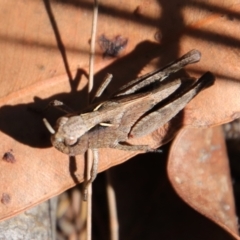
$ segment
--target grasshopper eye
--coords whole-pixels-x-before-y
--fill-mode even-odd
[[[55,143],[63,143],[65,139],[60,135],[57,133],[53,134],[51,137],[51,141]]]
[[[65,141],[64,139],[65,144],[70,146],[76,143],[77,141],[77,139],[72,137],[73,138],[65,138]]]
[[[57,142],[64,142],[64,139],[60,138],[55,138],[54,140]]]

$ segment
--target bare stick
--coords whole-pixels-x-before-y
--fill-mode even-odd
[[[89,150],[87,152],[87,178],[84,189],[84,198],[85,202],[87,199],[87,234],[86,238],[87,240],[91,240],[92,224],[92,183],[88,184],[88,180],[90,177],[90,172],[92,164],[92,152],[93,151]]]
[[[92,29],[91,38],[90,54],[89,67],[89,73],[88,92],[88,102],[90,102],[89,97],[90,97],[90,93],[93,87],[94,69],[94,61],[95,45],[96,31],[97,25],[98,5],[98,0],[94,0],[93,13]],[[92,224],[92,184],[88,184],[87,191],[88,196],[87,207],[87,236],[86,240],[91,240]],[[87,155],[87,179],[89,179],[91,174],[90,171],[91,171],[92,163],[92,158],[91,154],[92,154],[90,150],[88,150]]]
[[[93,87],[94,69],[94,63],[95,45],[96,32],[97,24],[98,6],[98,0],[94,0],[93,15],[92,28],[91,39],[90,52],[89,69],[89,77],[88,88],[88,92],[90,93]],[[90,102],[89,100],[88,102]]]
[[[117,213],[116,198],[115,192],[113,187],[112,184],[110,172],[110,170],[108,170],[106,171],[107,181],[107,192],[109,211],[109,218],[110,226],[111,240],[118,240],[119,238],[119,226]]]

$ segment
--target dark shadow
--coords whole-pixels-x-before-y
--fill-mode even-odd
[[[42,118],[45,117],[53,124],[57,121],[55,120],[64,114],[58,110],[53,108],[49,108],[48,110],[44,111],[42,110],[52,101],[58,99],[64,102],[68,105],[72,107],[72,102],[79,98],[79,92],[74,91],[70,95],[67,93],[61,93],[52,96],[46,99],[42,99],[35,97],[33,102],[25,104],[13,105],[6,105],[0,108],[0,127],[1,131],[2,131],[18,141],[32,147],[43,148],[50,147],[51,145],[49,137],[50,137],[49,133],[43,124]],[[87,92],[83,90],[80,95],[85,100],[87,96]],[[79,70],[77,75],[80,79],[82,74],[86,73],[80,70]],[[80,100],[78,104],[83,106]]]
[[[57,24],[52,11],[51,7],[50,0],[43,0],[45,7],[47,13],[51,24],[53,29],[57,44],[59,50],[61,54],[63,62],[65,67],[66,73],[69,79],[69,81],[72,91],[76,91],[78,85],[80,81],[80,73],[78,70],[77,74],[73,80],[72,74],[70,70],[69,65],[67,58],[66,51],[65,47],[60,35]],[[84,74],[87,76],[87,73]]]
[[[69,171],[73,180],[74,180],[75,184],[79,184],[80,183],[78,179],[75,174],[76,170],[77,172],[77,167],[76,158],[74,156],[70,156],[72,157],[69,157]]]
[[[239,45],[240,43],[238,38],[230,38],[228,37],[230,36],[221,34],[210,32],[211,31],[191,29],[186,29],[186,34],[195,38],[198,38],[207,40],[214,43],[229,47],[234,48],[239,51]]]
[[[239,216],[240,214],[240,164],[239,160],[240,156],[240,143],[239,118],[231,123],[226,124],[228,127],[231,126],[231,128],[229,128],[225,127],[224,129],[226,141],[227,150],[228,154],[231,173],[232,180],[233,184],[233,191],[235,200],[236,208],[236,215]]]
[[[51,7],[50,0],[43,0],[45,7],[47,13],[51,24],[53,29],[57,44],[59,50],[62,56],[62,57],[66,72],[70,81],[72,81],[73,80],[67,59],[66,52],[65,48],[60,35],[57,24],[54,17]]]
[[[160,56],[163,50],[159,44],[149,41],[145,41],[138,44],[134,50],[130,53],[116,60],[115,62],[99,72],[95,75],[94,84],[94,90],[92,91],[91,98],[94,96],[96,90],[99,87],[107,73],[113,74],[113,78],[111,82],[106,90],[103,95],[105,98],[113,94],[120,87],[134,79],[141,73],[141,71],[151,60]],[[130,64],[134,62],[136,64]]]
[[[171,185],[166,171],[167,167],[167,160],[171,143],[164,146],[162,154],[156,153],[149,153],[136,156],[129,161],[109,169],[111,176],[112,185],[115,191],[117,202],[118,221],[119,227],[119,239],[136,240],[146,240],[144,239],[155,240],[161,239],[168,240],[210,240],[214,239],[223,240],[229,240],[233,238],[223,229],[187,205],[176,193]],[[109,239],[109,219],[107,202],[105,189],[106,187],[106,180],[101,172],[93,185],[93,239],[100,240]]]

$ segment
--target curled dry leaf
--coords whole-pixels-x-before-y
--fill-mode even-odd
[[[212,220],[230,233],[237,239],[240,239],[238,235],[238,228],[237,217],[235,212],[235,208],[232,184],[224,137],[221,127],[214,127],[216,128],[200,129],[183,129],[181,131],[173,142],[170,152],[168,162],[168,176],[174,188],[181,198],[196,210]]]
[[[29,108],[44,107],[52,100],[58,99],[65,102],[74,109],[80,109],[86,101],[86,78],[84,78],[88,64],[88,43],[90,31],[92,4],[87,2],[80,2],[78,8],[70,2],[50,2],[31,1],[27,4],[21,0],[17,3],[13,1],[0,1],[0,8],[4,16],[5,21],[1,24],[0,93],[0,134],[1,144],[0,149],[2,156],[7,149],[13,149],[14,155],[17,160],[13,165],[4,161],[0,161],[0,195],[6,192],[11,196],[11,201],[8,205],[0,204],[0,216],[1,220],[12,216],[22,211],[62,192],[83,180],[84,164],[84,156],[79,156],[75,159],[71,159],[51,148],[49,135],[42,122],[42,116],[29,111]],[[226,1],[220,1],[212,0],[205,3],[197,1],[182,0],[180,6],[176,5],[175,1],[166,1],[160,5],[158,1],[149,4],[148,1],[130,1],[127,6],[124,2],[108,0],[102,3],[103,14],[100,10],[98,26],[101,31],[98,35],[111,33],[112,37],[124,34],[129,40],[123,56],[114,62],[110,59],[102,59],[100,46],[95,59],[97,72],[95,80],[96,88],[108,71],[114,75],[113,82],[109,88],[110,93],[115,91],[123,84],[133,79],[144,69],[143,74],[164,65],[182,55],[191,49],[196,48],[202,52],[202,59],[200,63],[187,68],[187,72],[198,77],[204,72],[211,70],[217,77],[216,84],[202,93],[188,105],[185,110],[169,123],[154,133],[143,138],[133,139],[133,143],[148,144],[153,147],[159,146],[173,137],[183,125],[205,126],[218,125],[238,117],[240,110],[239,94],[240,90],[239,51],[239,34],[237,30],[239,26],[239,4],[236,0]],[[126,152],[109,149],[101,149],[99,172],[125,161],[136,153]],[[161,39],[156,44],[155,33],[161,30]],[[54,112],[54,117],[47,117],[53,122],[56,117]],[[149,64],[155,57],[158,62],[154,61]],[[177,125],[172,126],[177,120]],[[78,71],[70,71],[79,68]]]

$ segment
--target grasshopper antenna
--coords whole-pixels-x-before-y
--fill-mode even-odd
[[[46,118],[43,118],[43,121],[46,127],[51,134],[55,134],[55,131]]]

